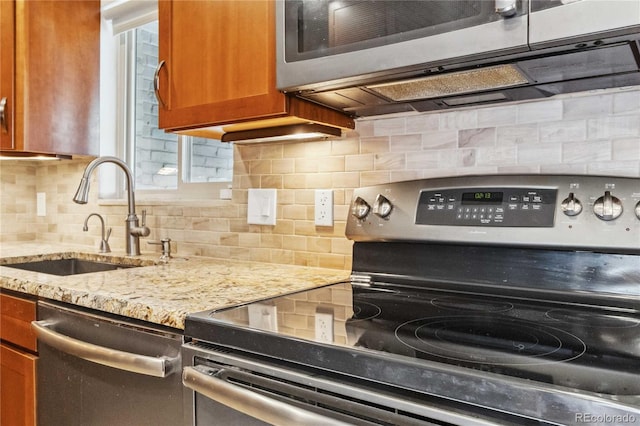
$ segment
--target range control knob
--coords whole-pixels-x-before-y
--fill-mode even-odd
[[[358,219],[364,219],[369,213],[371,209],[369,205],[365,200],[358,196],[354,201],[352,206],[351,213],[354,216]]]
[[[598,218],[602,220],[609,221],[613,220],[619,217],[622,213],[623,209],[621,201],[616,197],[611,195],[610,191],[605,191],[604,196],[598,198],[595,202],[593,208],[594,213]]]
[[[384,195],[378,194],[375,201],[373,209],[374,214],[382,218],[387,218],[391,213],[393,209],[393,205]]]
[[[640,201],[636,204],[635,209],[635,213],[638,219],[640,219]]]
[[[568,216],[575,216],[579,215],[582,211],[583,207],[580,201],[576,197],[575,199],[574,193],[569,193],[568,197],[562,201],[561,206],[563,213]]]

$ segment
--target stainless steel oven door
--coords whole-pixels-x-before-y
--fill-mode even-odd
[[[183,345],[183,383],[185,387],[185,425],[204,426],[214,424],[223,424],[228,426],[271,425],[289,426],[294,424],[302,426],[321,425],[325,426],[397,424],[423,426],[440,424],[474,426],[519,425],[504,419],[495,421],[482,415],[467,413],[459,409],[446,408],[427,401],[425,397],[396,394],[388,388],[368,386],[349,379],[325,376],[322,372],[303,371],[293,366],[276,365],[257,358],[228,353],[204,344],[192,342]]]
[[[531,9],[529,17],[530,33],[530,44],[533,49],[548,47],[567,43],[568,38],[577,45],[580,41],[579,36],[588,36],[590,41],[601,37],[615,37],[616,33],[629,32],[629,28],[637,27],[636,31],[640,33],[640,1],[634,0],[610,0],[606,1],[596,0],[531,0]]]
[[[413,70],[440,65],[445,61],[450,65],[452,61],[478,59],[497,53],[515,53],[528,50],[527,37],[527,22],[528,0],[517,0],[401,1],[284,0],[276,2],[277,65],[277,85],[279,89],[301,90],[313,87],[317,83],[368,77],[386,73]]]

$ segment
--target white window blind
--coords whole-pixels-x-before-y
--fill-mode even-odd
[[[158,5],[157,0],[102,0],[102,4],[101,11],[103,19],[111,22],[112,26],[113,35],[118,34],[143,25],[158,19]]]

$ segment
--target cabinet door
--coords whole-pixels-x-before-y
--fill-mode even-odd
[[[37,338],[34,332],[31,328],[31,321],[36,320],[36,303],[33,301],[0,293],[0,338],[13,344],[34,352],[37,352]]]
[[[35,425],[35,373],[37,357],[20,351],[0,343],[0,424],[10,426]]]
[[[100,0],[73,1],[23,0],[8,1],[0,0],[2,12],[2,89],[12,78],[14,98],[9,110],[13,120],[13,146],[2,140],[2,148],[23,152],[62,154],[99,155],[99,73],[100,39]],[[5,54],[5,38],[12,37],[13,42],[6,45],[13,49],[13,55]],[[5,20],[13,24],[9,35],[9,26],[5,27]],[[3,62],[8,58],[16,62],[10,64]],[[4,15],[15,17],[14,22]]]
[[[13,126],[14,82],[14,1],[0,1],[0,101],[3,105],[2,120],[0,124],[0,149],[13,149]]]
[[[159,124],[162,129],[184,129],[264,118],[273,118],[287,114],[286,96],[275,89],[275,10],[273,1],[176,1],[160,0],[159,4],[160,60],[166,62],[159,72],[160,94],[166,105],[160,108]]]

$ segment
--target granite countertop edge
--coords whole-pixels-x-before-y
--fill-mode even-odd
[[[194,256],[173,258],[166,262],[160,261],[158,253],[144,254],[132,258],[121,253],[100,254],[89,248],[70,245],[27,243],[3,243],[0,247],[0,288],[55,301],[61,302],[183,330],[187,314],[202,311],[220,309],[280,295],[348,280],[350,271],[342,270]],[[29,271],[3,266],[9,264],[71,257],[136,266],[131,268],[65,276],[59,276]]]

